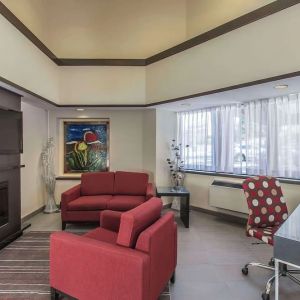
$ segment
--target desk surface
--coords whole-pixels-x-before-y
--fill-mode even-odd
[[[300,205],[299,205],[288,218],[274,235],[274,257],[283,261],[297,265],[300,265]]]
[[[276,231],[275,237],[279,237],[291,240],[298,242],[300,242],[300,205],[298,205],[298,206],[281,226],[277,232]]]
[[[184,187],[181,187],[176,189],[173,187],[157,187],[157,195],[166,196],[176,196],[176,195],[180,196],[180,195],[184,196],[189,195],[189,191]]]

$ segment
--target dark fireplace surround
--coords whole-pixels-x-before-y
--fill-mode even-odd
[[[21,207],[20,174],[20,153],[0,153],[0,249],[7,245],[10,242],[22,234],[21,225]],[[21,111],[21,96],[0,88],[0,108],[3,109],[17,111]]]

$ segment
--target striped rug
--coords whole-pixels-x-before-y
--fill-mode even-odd
[[[7,300],[22,299],[31,300],[50,300],[49,273],[49,239],[51,232],[40,232],[32,231],[27,233],[0,251],[0,300]],[[171,298],[168,286],[165,290],[160,296],[159,300],[170,300]]]

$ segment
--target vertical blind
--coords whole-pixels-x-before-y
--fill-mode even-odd
[[[178,113],[178,141],[183,145],[189,145],[188,149],[183,147],[183,157],[186,169],[221,172],[240,174],[259,175],[257,174],[293,178],[300,178],[300,94],[291,94],[291,95],[249,102],[241,104],[230,105]]]

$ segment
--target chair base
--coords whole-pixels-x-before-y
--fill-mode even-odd
[[[262,299],[265,300],[269,300],[270,298],[270,294],[272,286],[275,280],[275,275],[274,259],[272,258],[269,263],[268,265],[263,264],[254,262],[248,263],[246,264],[242,270],[243,275],[248,275],[249,270],[248,269],[249,266],[257,267],[273,271],[274,273],[274,274],[267,282],[265,290],[262,294]],[[287,265],[283,264],[280,265],[279,277],[287,277],[293,281],[294,282],[300,285],[300,280],[296,278],[293,274],[300,274],[300,270],[289,270],[287,269]]]

